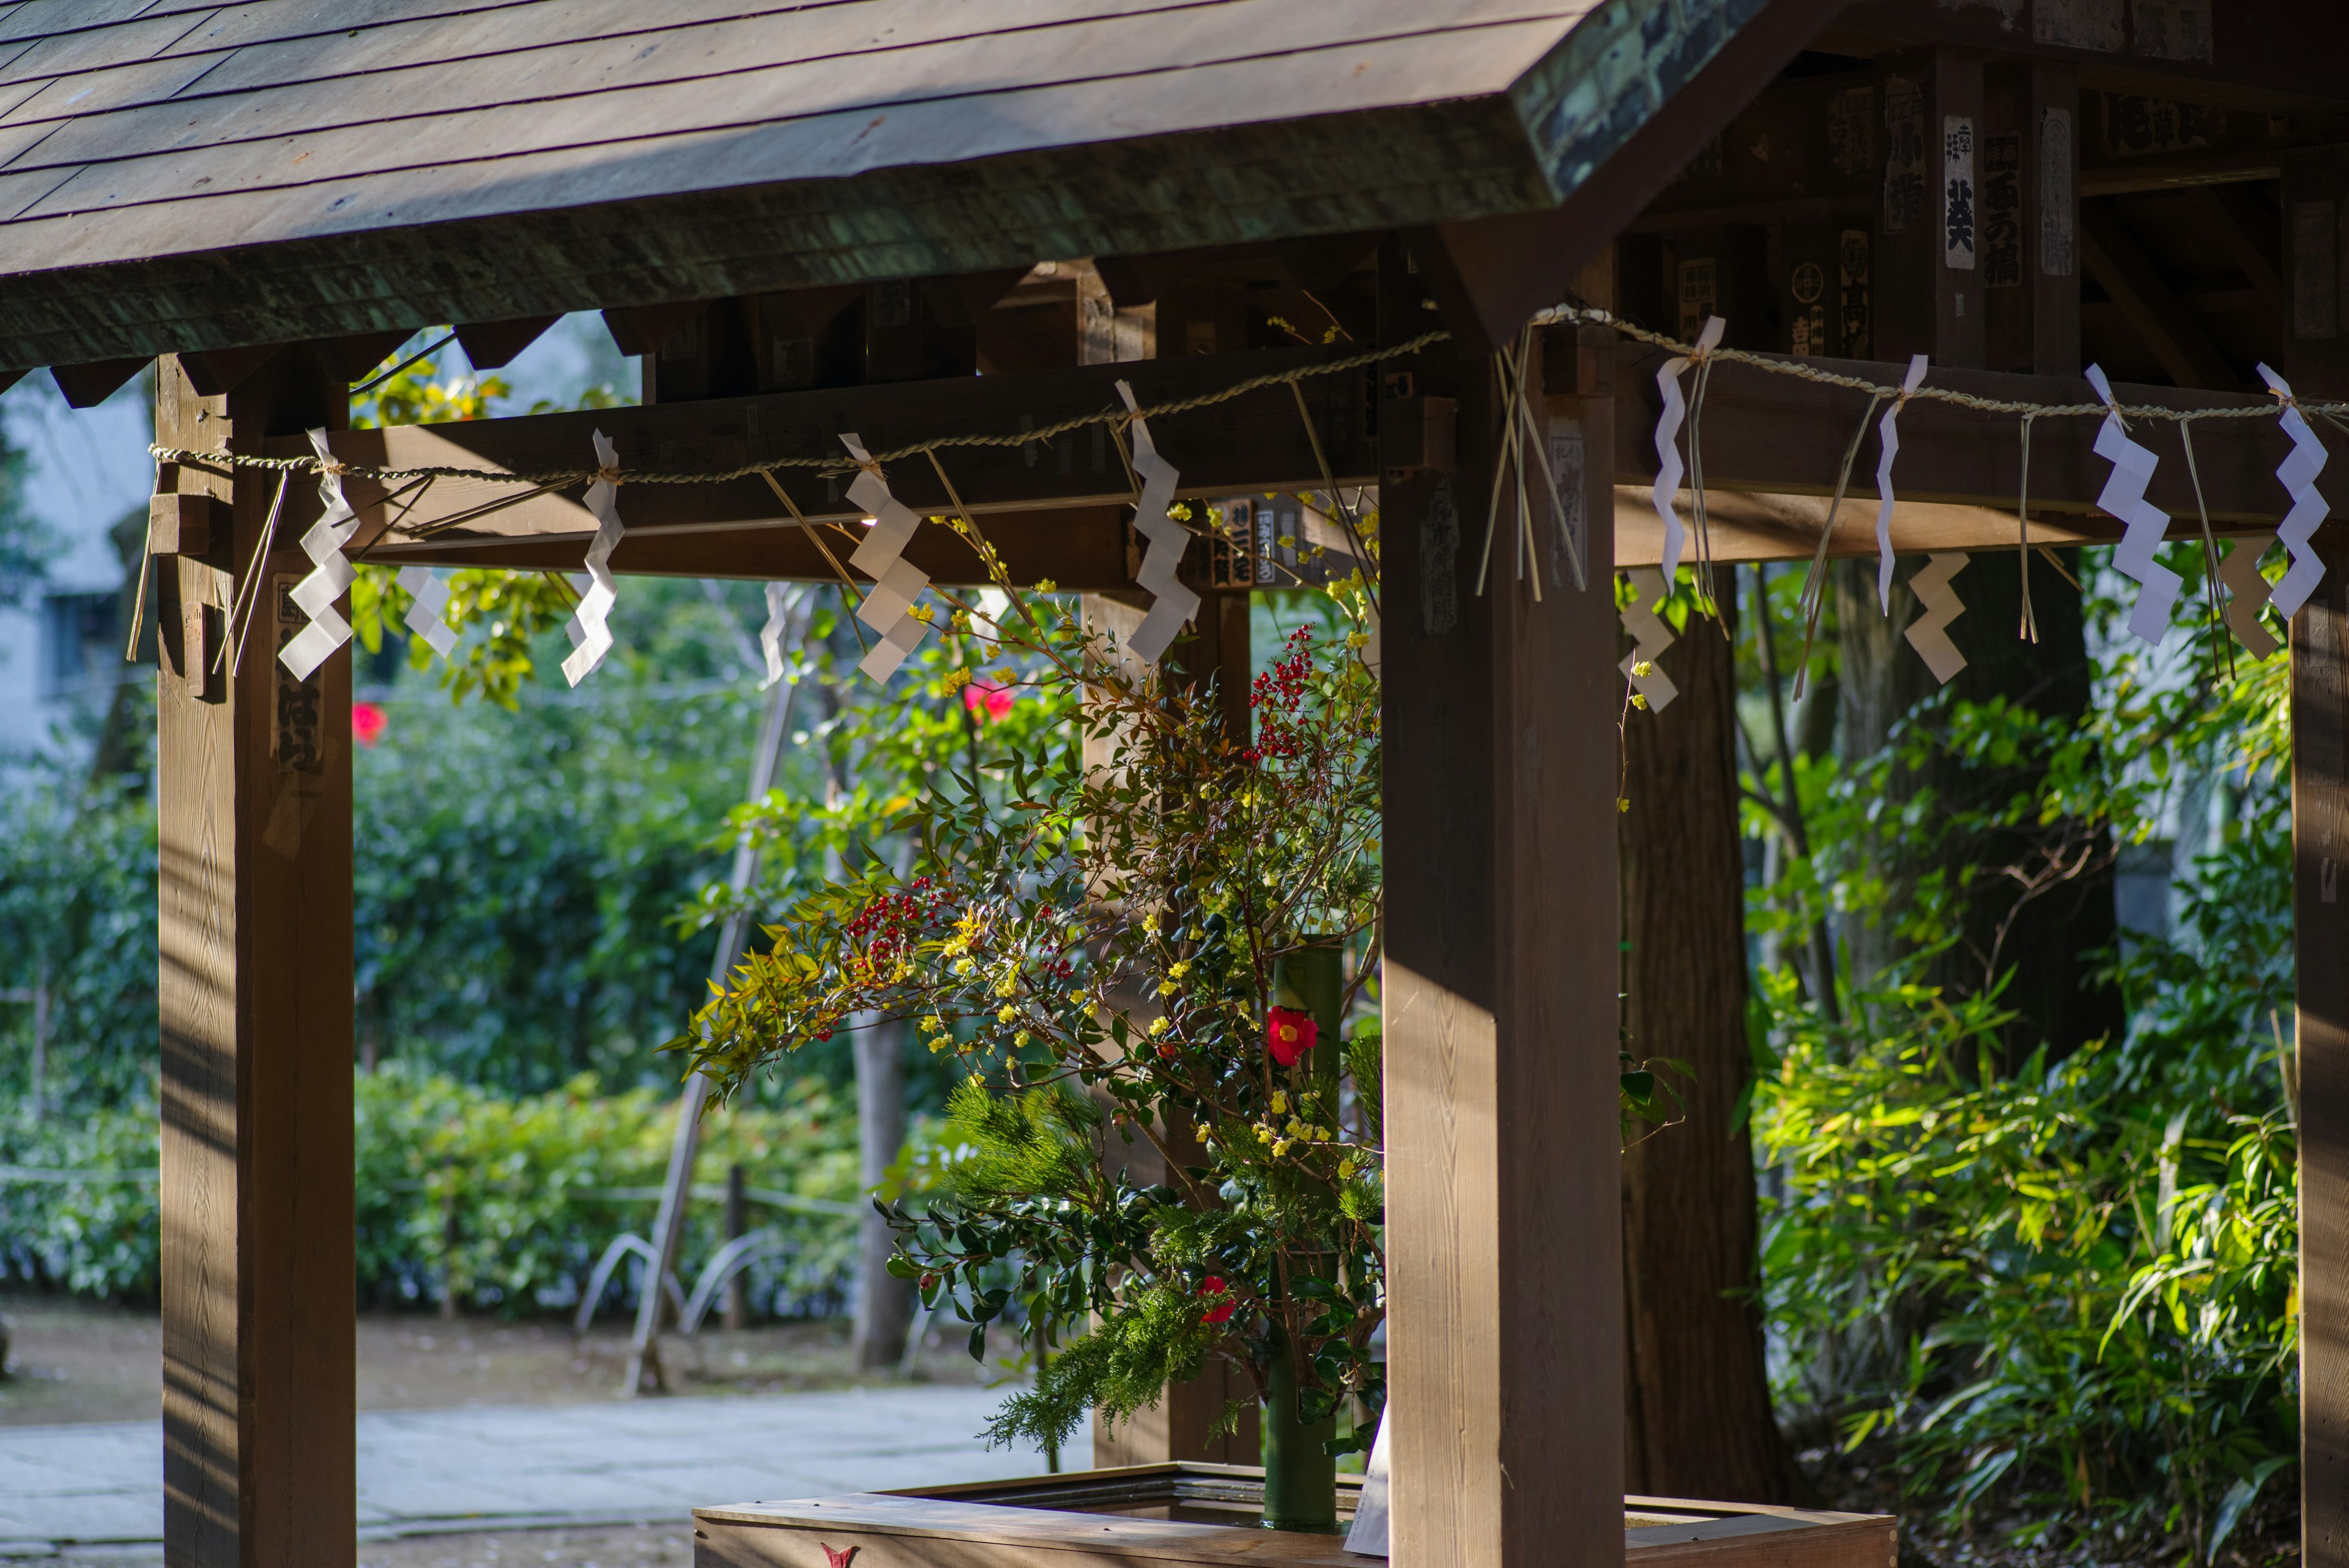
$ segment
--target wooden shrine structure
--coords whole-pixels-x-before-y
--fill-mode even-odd
[[[1622,1322],[1615,1097],[1617,623],[1608,577],[1659,548],[1638,487],[1654,476],[1658,352],[1595,324],[1547,329],[1530,368],[1565,501],[1593,583],[1576,592],[1557,556],[1476,588],[1475,558],[1502,438],[1492,355],[1541,309],[1572,299],[1681,338],[1719,314],[1733,346],[1806,356],[1883,383],[1928,353],[1935,385],[2075,403],[2094,358],[2134,404],[2246,405],[2263,358],[2308,396],[2349,393],[2349,19],[2332,0],[0,0],[0,385],[39,368],[86,406],[155,363],[160,445],[301,458],[316,426],[347,463],[576,472],[601,428],[628,469],[699,472],[976,431],[1007,436],[1110,406],[1121,378],[1148,404],[1449,333],[1351,370],[1273,387],[1153,422],[1188,495],[1227,498],[1374,485],[1384,538],[1392,1533],[1401,1568],[1611,1563],[1622,1552]],[[349,656],[298,680],[274,658],[222,659],[228,612],[256,575],[284,630],[316,499],[262,471],[187,460],[160,466],[152,543],[159,607],[167,1555],[176,1568],[332,1568],[354,1560]],[[2305,1562],[2349,1565],[2349,907],[2334,898],[2349,828],[2349,561],[2334,526],[2318,537],[2330,571],[2292,627],[2303,1199]],[[419,328],[450,323],[476,367],[502,366],[564,313],[595,309],[644,367],[643,407],[369,431],[347,430],[349,387]],[[1704,424],[1720,558],[1806,557],[1864,396],[1718,364]],[[1047,443],[956,449],[946,471],[1019,578],[1104,596],[1132,588],[1129,480],[1098,427]],[[859,521],[841,483],[792,468],[776,478],[623,485],[616,572],[832,580],[805,525]],[[453,477],[385,506],[385,486],[348,483],[369,561],[578,570],[593,524],[579,495]],[[1903,415],[1901,550],[2012,547],[2020,472],[2012,424],[1921,402]],[[2041,539],[2112,539],[2086,420],[2042,427],[2031,482]],[[2274,524],[2282,436],[2247,421],[2202,450],[2201,486],[2221,529]],[[1963,256],[1949,239],[1944,133],[1965,124],[1982,204]],[[1216,593],[1247,586],[1196,550],[1202,659],[1238,663]],[[942,583],[977,577],[968,549],[926,526],[908,556]],[[916,508],[950,504],[928,463],[901,462],[889,481]],[[2190,521],[2187,475],[2165,462],[2152,499]],[[1849,508],[1832,550],[1873,549]]]

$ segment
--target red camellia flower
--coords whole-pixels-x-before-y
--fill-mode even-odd
[[[1229,1297],[1226,1282],[1220,1276],[1208,1275],[1201,1282],[1198,1293],[1202,1297],[1210,1298],[1211,1303],[1202,1316],[1203,1324],[1218,1324],[1227,1322],[1234,1314],[1237,1303]]]
[[[1015,694],[1009,689],[986,679],[974,679],[962,689],[967,710],[977,715],[983,709],[988,720],[999,721],[1008,715],[1016,701]]]
[[[1285,1067],[1293,1067],[1315,1046],[1317,1036],[1317,1025],[1309,1013],[1299,1010],[1276,1007],[1269,1011],[1268,1027],[1268,1050],[1276,1062]]]
[[[388,715],[381,706],[373,702],[360,701],[352,703],[351,715],[353,736],[363,745],[371,747],[378,742],[388,724]]]

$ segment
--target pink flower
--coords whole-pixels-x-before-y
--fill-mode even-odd
[[[353,735],[360,744],[370,747],[377,743],[388,725],[388,713],[380,705],[366,701],[352,703],[351,717]]]
[[[1310,1014],[1300,1010],[1275,1007],[1269,1011],[1268,1024],[1268,1050],[1276,1062],[1283,1067],[1294,1067],[1315,1045],[1319,1028]]]
[[[999,721],[1008,715],[1013,707],[1016,698],[1012,691],[986,679],[974,679],[962,689],[967,710],[977,715],[983,708],[988,720]]]

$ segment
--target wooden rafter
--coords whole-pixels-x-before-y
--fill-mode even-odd
[[[2208,389],[2232,386],[2237,377],[2189,305],[2172,292],[2150,256],[2105,201],[2085,201],[2081,205],[2081,252],[2089,275],[2112,300],[2133,330],[2178,387]]]

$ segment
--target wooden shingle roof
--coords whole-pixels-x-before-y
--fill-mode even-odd
[[[0,5],[0,369],[853,281],[982,270],[1048,257],[1153,251],[1548,210],[1584,183],[1764,9],[1821,11],[1816,0],[21,0]]]

